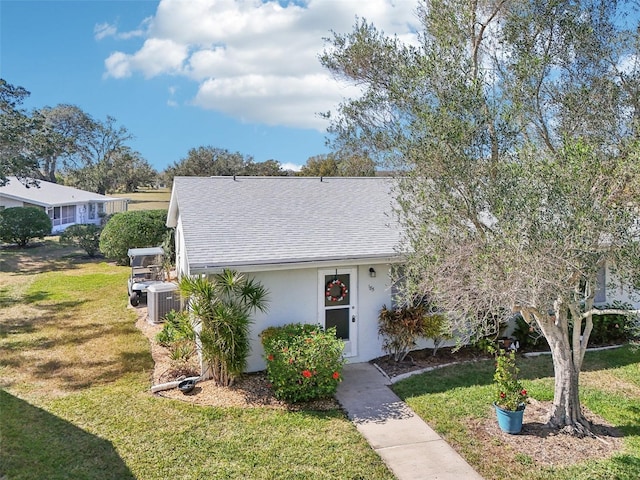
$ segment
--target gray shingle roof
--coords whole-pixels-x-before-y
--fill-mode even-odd
[[[9,181],[6,185],[0,187],[0,195],[5,195],[8,197],[44,207],[93,202],[101,203],[111,201],[118,201],[122,199],[102,195],[66,186],[44,181],[39,181],[39,187],[32,187],[28,188],[15,177],[7,177]]]
[[[400,238],[400,230],[392,213],[391,178],[347,178],[289,177],[229,177],[176,177],[174,181],[168,223],[171,227],[176,225],[178,211],[184,230],[185,248],[190,268],[280,264],[397,257],[396,247]]]

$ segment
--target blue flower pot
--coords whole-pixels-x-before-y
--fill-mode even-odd
[[[494,403],[498,424],[502,431],[511,434],[516,434],[521,431],[523,422],[524,405],[522,409],[514,411],[504,410]]]

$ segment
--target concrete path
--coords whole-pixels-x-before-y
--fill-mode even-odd
[[[346,364],[343,371],[343,381],[339,386],[335,396],[359,431],[383,460],[398,480],[483,480],[467,462],[390,390],[388,379],[370,363]]]

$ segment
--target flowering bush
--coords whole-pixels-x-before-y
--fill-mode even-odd
[[[494,380],[496,388],[495,393],[495,404],[504,410],[515,411],[524,409],[528,396],[527,392],[523,387],[518,378],[519,369],[516,364],[515,357],[515,352],[512,350],[507,353],[503,350],[499,350],[496,359],[496,368],[494,376]]]
[[[335,327],[324,331],[319,325],[297,324],[291,324],[281,327],[271,327],[262,332],[261,337],[267,362],[267,376],[278,399],[294,402],[308,401],[333,395],[341,378],[342,368],[345,362],[342,356],[343,342],[336,337]]]

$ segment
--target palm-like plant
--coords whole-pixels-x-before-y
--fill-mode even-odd
[[[233,382],[234,378],[243,372],[250,350],[249,336],[250,332],[251,315],[257,311],[266,311],[268,291],[263,285],[233,270],[226,269],[221,273],[210,278],[204,277],[184,277],[179,284],[181,294],[189,300],[189,308],[193,324],[197,331],[203,359],[207,364],[214,382],[219,385],[228,386]]]

